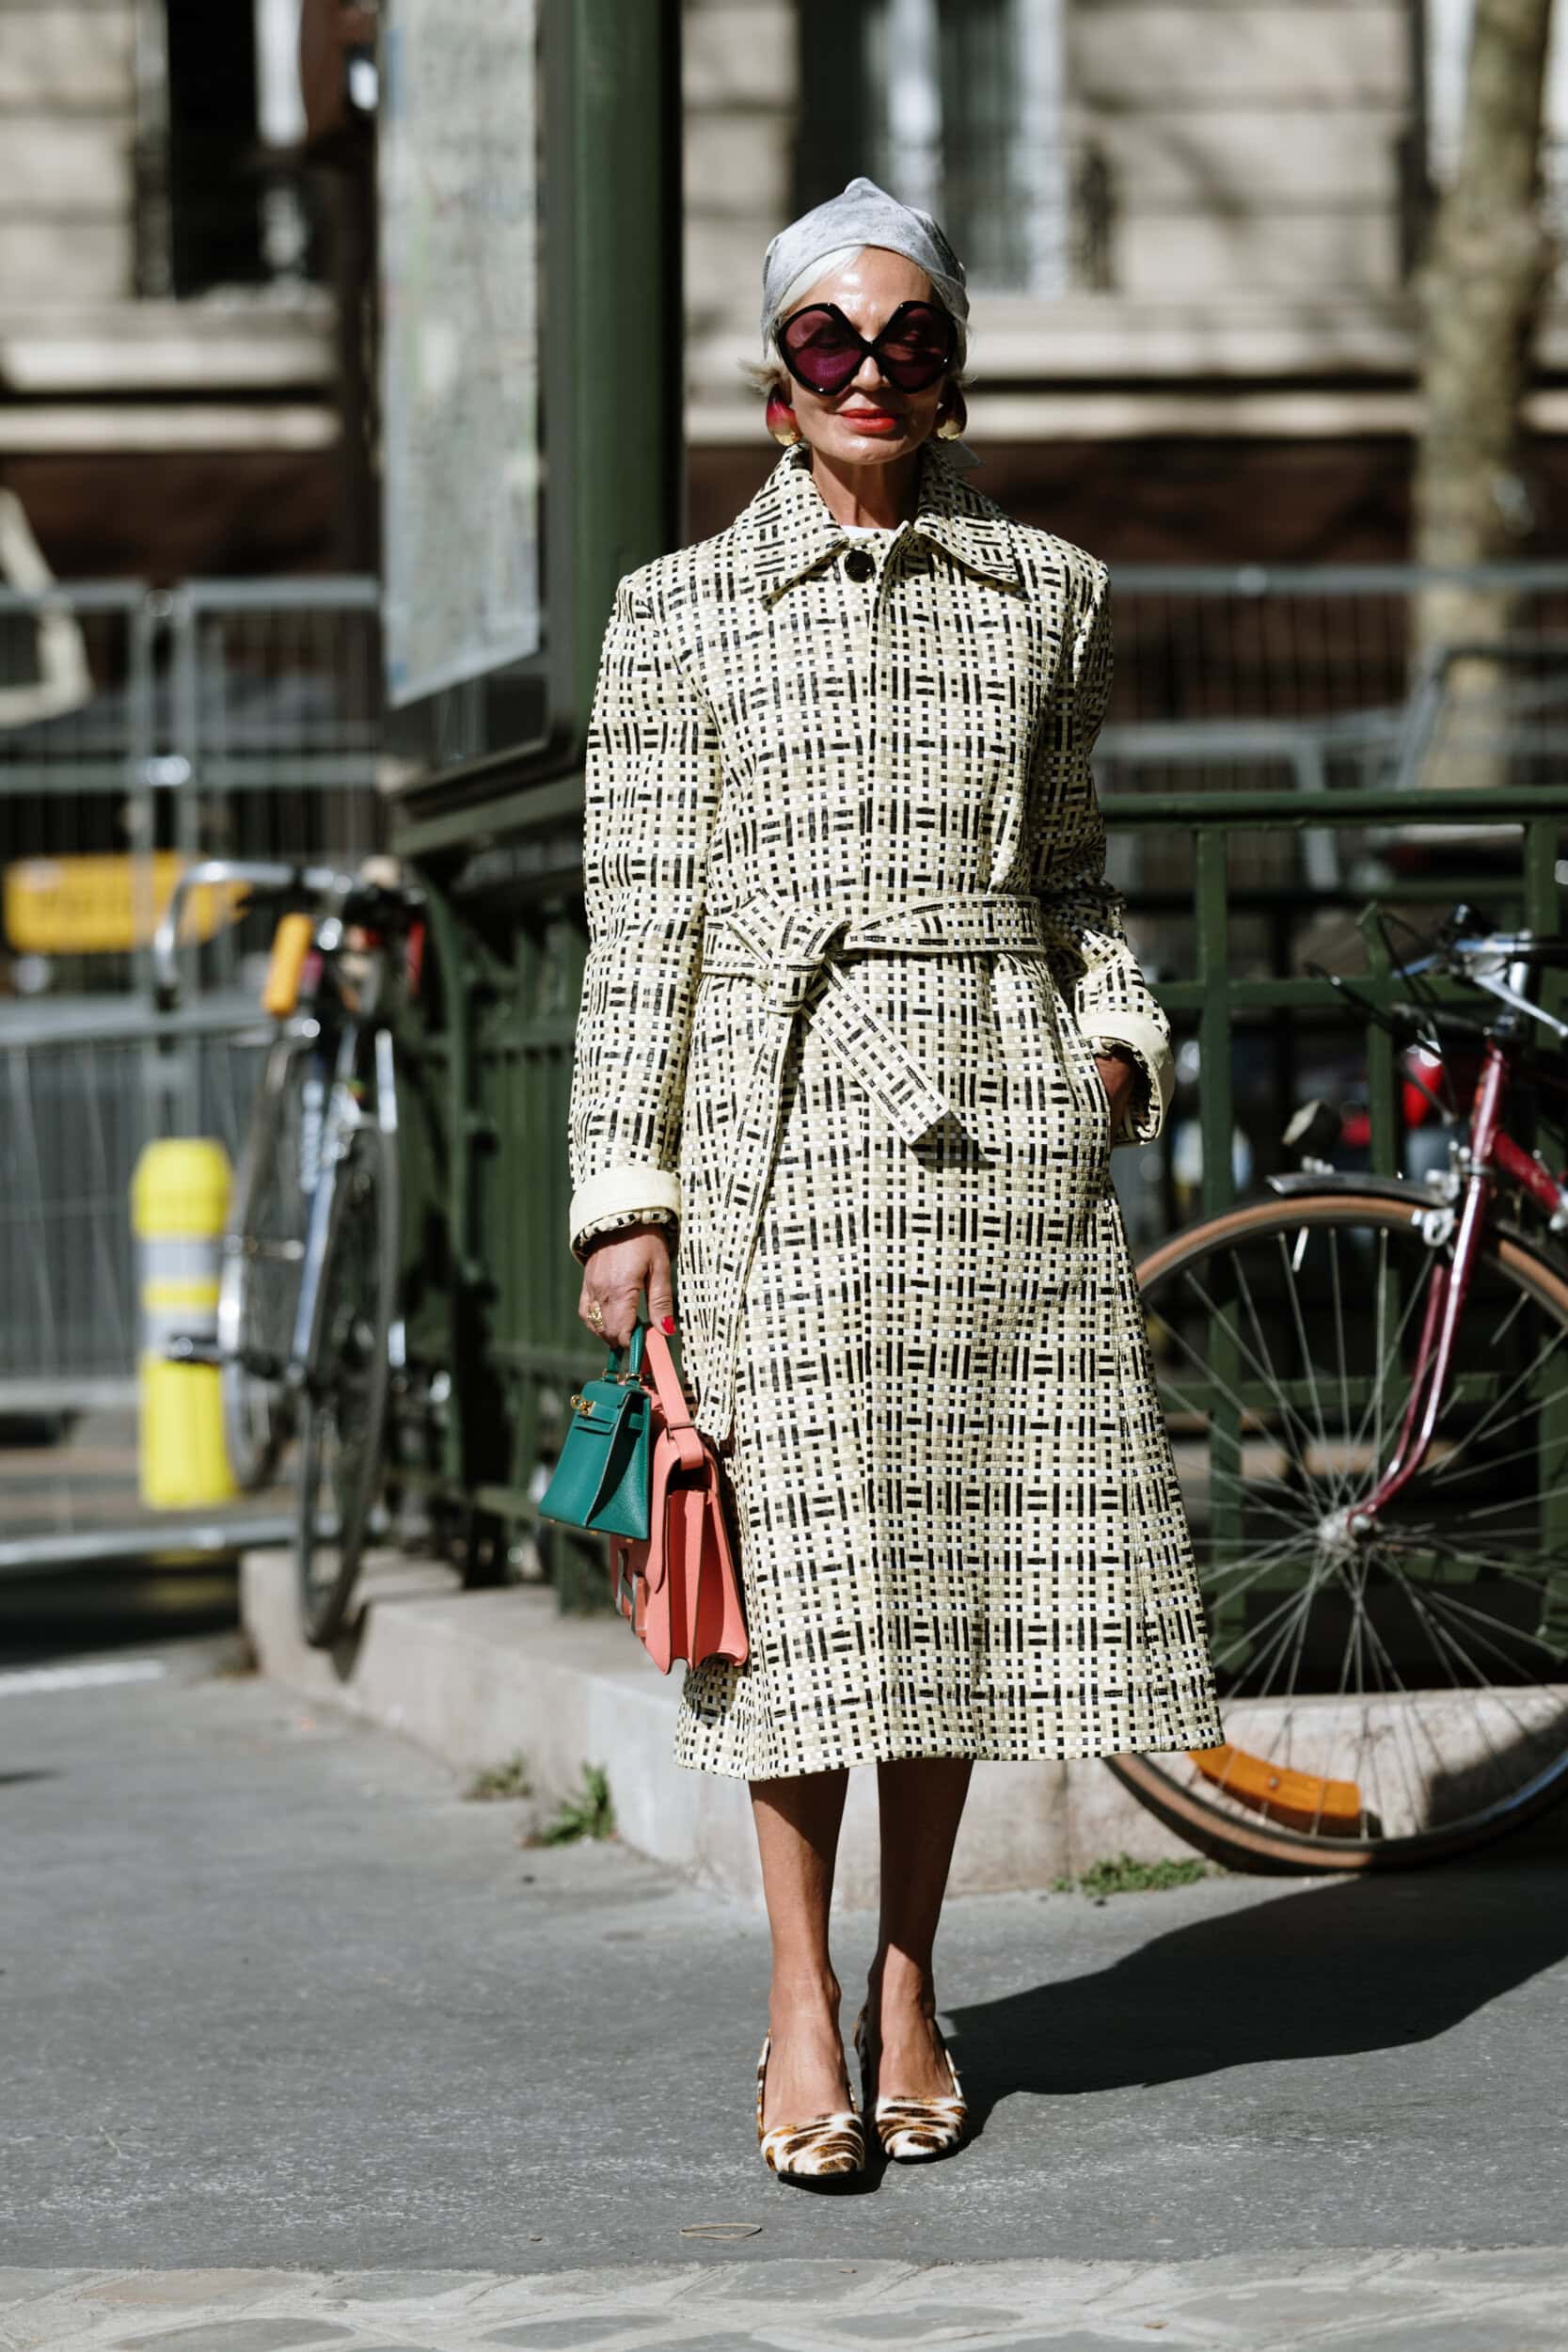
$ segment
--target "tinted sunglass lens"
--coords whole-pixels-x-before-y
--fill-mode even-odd
[[[823,392],[836,391],[857,373],[863,356],[858,342],[827,311],[816,310],[797,314],[784,326],[783,341],[786,358],[812,389]]]
[[[807,379],[814,389],[823,392],[836,392],[850,381],[860,367],[863,356],[857,347],[829,353],[812,352],[805,356],[803,365]]]
[[[951,332],[942,315],[927,309],[906,310],[895,334],[880,350],[881,363],[892,380],[903,389],[927,389],[949,363],[953,347]]]
[[[900,389],[912,391],[926,389],[941,375],[947,364],[946,354],[940,352],[917,355],[884,352],[881,356],[881,364],[890,380]]]

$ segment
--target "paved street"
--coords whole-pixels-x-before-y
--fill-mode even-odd
[[[60,1690],[0,1674],[0,1864],[4,1867],[7,2043],[0,2345],[178,2344],[254,2352],[309,2343],[546,2344],[941,2342],[1085,2344],[1333,2343],[1525,2352],[1568,2344],[1568,2151],[1560,2058],[1568,2014],[1568,1917],[1560,1873],[1525,1851],[1370,1884],[1220,1880],[1095,1903],[1077,1894],[974,1898],[951,1910],[942,1955],[944,2011],[981,2129],[956,2161],[887,2172],[847,2198],[806,2195],[771,2181],[755,2155],[752,2080],[766,2007],[762,1923],[608,1845],[545,1849],[518,1843],[528,1808],[466,1801],[452,1774],[395,1738],[219,1672],[212,1641],[120,1655],[144,1678]],[[837,1938],[850,2016],[873,1928],[853,1916]]]

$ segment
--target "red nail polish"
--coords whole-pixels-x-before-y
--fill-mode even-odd
[[[661,1320],[661,1327],[666,1333],[673,1334],[675,1328],[674,1318],[671,1315],[665,1315]]]

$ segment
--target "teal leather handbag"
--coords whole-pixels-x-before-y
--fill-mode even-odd
[[[571,1413],[554,1471],[538,1505],[542,1516],[592,1532],[646,1541],[650,1534],[652,1470],[651,1392],[642,1376],[644,1323],[636,1323],[628,1351],[610,1348],[604,1375],[586,1383],[571,1399]],[[616,1368],[624,1352],[629,1358],[625,1371]]]

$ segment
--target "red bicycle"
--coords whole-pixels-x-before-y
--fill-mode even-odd
[[[1274,1198],[1243,1205],[1161,1245],[1139,1268],[1148,1338],[1194,1534],[1227,1737],[1214,1751],[1114,1758],[1117,1775],[1186,1837],[1241,1867],[1334,1870],[1438,1860],[1502,1834],[1561,1794],[1568,1772],[1568,1260],[1553,1241],[1568,1228],[1568,1183],[1508,1131],[1509,1104],[1523,1085],[1568,1103],[1568,1060],[1537,1040],[1568,1041],[1568,1025],[1537,1001],[1542,970],[1568,965],[1568,939],[1491,930],[1460,907],[1414,960],[1392,962],[1412,1001],[1386,1010],[1335,982],[1440,1074],[1432,1095],[1451,1133],[1448,1165],[1425,1184],[1337,1173],[1320,1159],[1268,1181]],[[1484,1019],[1456,1009],[1469,991],[1492,999]]]

